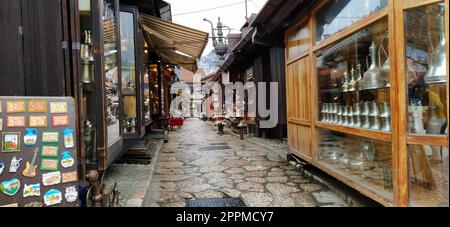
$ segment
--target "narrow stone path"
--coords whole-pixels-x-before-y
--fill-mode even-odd
[[[347,204],[334,193],[329,191],[318,184],[312,183],[309,179],[302,176],[298,170],[286,162],[279,154],[259,145],[240,140],[234,136],[226,134],[220,135],[208,124],[196,119],[187,119],[182,129],[169,134],[169,143],[164,145],[159,155],[150,187],[148,199],[144,205],[155,207],[184,207],[187,200],[196,199],[228,198],[226,197],[241,198],[250,207],[305,207],[328,206],[347,206]]]

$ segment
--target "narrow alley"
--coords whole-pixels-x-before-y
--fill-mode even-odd
[[[170,133],[169,142],[164,145],[156,161],[156,165],[149,192],[149,198],[144,205],[154,207],[185,207],[188,200],[199,199],[240,198],[250,207],[305,207],[328,206],[348,206],[345,202],[336,195],[318,184],[310,182],[308,178],[302,176],[299,171],[285,160],[287,150],[272,151],[262,146],[238,139],[231,134],[219,135],[211,125],[196,119],[189,119],[179,131]]]

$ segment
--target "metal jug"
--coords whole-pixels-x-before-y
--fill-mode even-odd
[[[447,64],[446,59],[447,61],[446,50],[445,30],[444,13],[444,7],[441,6],[440,11],[440,15],[438,16],[439,24],[438,23],[440,40],[438,46],[434,49],[430,36],[431,32],[428,32],[429,38],[433,52],[431,56],[429,69],[424,79],[426,83],[430,84],[431,83],[441,83],[447,81]]]
[[[367,90],[374,89],[382,88],[386,86],[386,82],[382,77],[381,79],[381,74],[380,70],[378,66],[377,54],[377,48],[374,41],[370,47],[370,53],[371,53],[368,57],[370,56],[372,61],[370,66],[368,70],[364,75],[363,82],[363,89]],[[366,58],[367,64],[368,66],[368,62]]]
[[[342,88],[343,92],[348,92],[349,90],[349,79],[348,74],[349,73],[345,72],[343,77],[343,81]]]
[[[362,69],[362,65],[360,64],[359,63],[356,67],[355,74],[357,78],[356,79],[355,84],[355,88],[358,90],[363,90],[363,84]]]
[[[362,111],[361,113],[361,104],[360,103],[356,103],[355,106],[353,113],[355,115],[361,115]]]
[[[348,121],[347,119],[348,123],[348,126],[353,127],[354,127],[354,121],[353,112],[353,108],[351,105],[348,109],[347,117]]]
[[[362,120],[360,115],[355,114],[354,117],[354,126],[352,127],[361,128],[362,126]]]
[[[380,62],[380,66],[379,66],[382,78],[386,81],[386,87],[390,87],[390,66],[389,55],[386,50],[383,43],[388,37],[388,33],[387,31],[380,45],[380,47],[378,51],[378,58]],[[381,51],[383,52],[386,58],[386,60],[384,64],[382,66],[381,63]]]

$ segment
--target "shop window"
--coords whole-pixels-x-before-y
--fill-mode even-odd
[[[336,33],[352,25],[366,17],[378,11],[383,8],[387,7],[388,3],[388,0],[370,0],[365,1],[357,0],[333,0],[335,1],[330,1],[330,3],[322,9],[316,14],[316,38],[317,44]]]
[[[392,176],[392,156],[390,143],[342,133],[325,130],[320,130],[319,154],[318,152],[317,160],[331,170],[342,175],[353,182],[364,186],[388,200],[392,200],[393,183]]]
[[[448,63],[446,55],[445,24],[444,13],[445,15],[445,7],[443,3],[406,10],[404,15],[405,21],[406,45],[406,55],[407,59],[406,66],[406,78],[408,85],[408,126],[408,132],[411,134],[448,135],[447,101],[447,71]]]
[[[311,36],[310,31],[308,27],[304,27],[297,30],[296,30],[288,35],[287,39],[287,49],[288,59],[294,59],[299,57],[303,54],[308,52],[310,48],[310,40]]]
[[[124,128],[126,133],[131,133],[136,132],[137,117],[137,113],[136,86],[137,81],[135,43],[135,33],[134,14],[127,12],[120,12],[121,24],[121,43],[122,51],[121,55],[122,59],[121,63],[122,81],[123,102],[124,108]]]

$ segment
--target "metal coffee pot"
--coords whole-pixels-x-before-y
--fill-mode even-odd
[[[371,53],[368,57],[370,56],[372,61],[370,66],[368,70],[364,75],[363,82],[363,89],[369,90],[370,89],[375,89],[382,88],[386,86],[386,82],[381,76],[381,74],[377,57],[377,48],[374,41],[370,47],[370,53]],[[368,63],[368,59],[366,59],[367,61],[367,65],[369,65]]]
[[[434,48],[430,37],[429,38],[433,52],[431,56],[429,69],[424,79],[426,83],[430,84],[431,83],[441,83],[447,81],[447,64],[446,59],[447,61],[446,50],[445,30],[444,13],[444,7],[441,7],[440,12],[441,10],[441,15],[438,16],[439,24],[438,23],[440,40],[438,46]],[[429,36],[432,32],[428,32]]]

